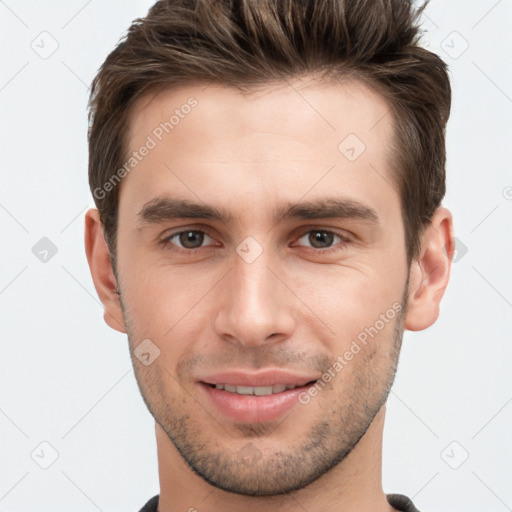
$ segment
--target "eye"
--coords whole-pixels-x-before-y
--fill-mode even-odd
[[[311,244],[309,247],[320,252],[328,252],[329,249],[334,250],[339,249],[335,246],[341,243],[342,247],[351,241],[348,238],[340,234],[330,230],[319,229],[315,229],[307,232],[298,239],[299,245],[303,245],[300,243]]]
[[[170,235],[161,241],[164,246],[170,243],[177,246],[179,248],[186,250],[193,250],[201,247],[205,241],[210,243],[214,241],[208,234],[200,230],[185,230]]]

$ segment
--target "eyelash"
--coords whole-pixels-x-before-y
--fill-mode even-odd
[[[348,237],[334,230],[315,228],[311,229],[311,228],[301,233],[297,240],[312,232],[319,232],[332,234],[340,238],[341,242],[325,249],[320,249],[312,247],[299,246],[305,248],[309,252],[315,254],[320,254],[324,255],[343,250],[351,241]],[[202,233],[212,238],[214,237],[207,232],[208,231],[197,229],[186,229],[170,234],[160,241],[160,243],[164,248],[169,244],[171,239],[183,233],[191,232],[198,233]],[[180,247],[176,244],[174,244],[174,250],[182,254],[189,255],[195,254],[200,249],[204,249],[208,247],[201,247],[190,249]],[[337,246],[341,244],[341,248]]]

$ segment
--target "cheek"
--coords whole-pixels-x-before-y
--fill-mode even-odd
[[[164,335],[184,318],[189,316],[200,303],[215,283],[213,272],[204,271],[192,272],[186,267],[173,266],[160,261],[144,261],[144,256],[124,259],[124,268],[129,269],[122,277],[122,291],[130,305],[135,322],[142,327],[148,328],[160,337]]]
[[[314,273],[300,272],[302,277],[297,289],[297,294],[317,314],[318,318],[330,326],[335,333],[334,338],[344,340],[354,337],[366,328],[371,326],[387,313],[386,321],[395,316],[397,305],[401,300],[403,282],[397,276],[393,276],[368,267],[363,270],[359,268],[338,266],[329,269],[329,272],[318,270]]]
[[[191,349],[197,341],[203,338],[202,332],[208,325],[207,321],[212,315],[212,306],[208,294],[214,283],[205,273],[191,280],[189,275],[178,269],[146,267],[143,272],[134,271],[127,280],[123,281],[122,293],[128,319],[130,323],[130,344],[133,351],[143,340],[148,339],[157,346],[160,352],[158,362],[163,372],[161,377],[167,377],[164,368],[172,375],[176,375],[176,364],[186,356],[187,351]]]

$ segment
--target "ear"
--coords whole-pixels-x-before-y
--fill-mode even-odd
[[[411,263],[408,304],[404,327],[409,330],[414,331],[424,330],[433,324],[439,316],[440,303],[448,283],[455,246],[453,235],[453,222],[451,213],[445,208],[439,207],[434,214],[431,223],[426,227],[421,239],[421,248],[419,257]]]
[[[85,216],[85,246],[87,258],[92,277],[96,291],[104,307],[104,320],[111,328],[122,333],[126,333],[119,295],[116,293],[117,283],[113,271],[109,251],[104,236],[103,227],[101,223],[98,210],[94,208],[88,210]]]

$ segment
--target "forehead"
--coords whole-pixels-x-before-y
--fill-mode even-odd
[[[271,84],[261,85],[243,93],[234,88],[219,84],[181,86],[159,92],[147,93],[136,102],[131,111],[128,147],[136,147],[142,136],[154,132],[160,122],[170,121],[175,136],[191,130],[196,135],[214,135],[216,139],[254,135],[267,130],[279,135],[297,139],[323,140],[326,136],[335,141],[346,132],[358,134],[361,139],[373,139],[369,135],[377,126],[381,125],[375,134],[378,138],[389,131],[391,120],[390,109],[385,99],[362,81],[348,78],[336,82],[323,82],[314,77],[303,77]],[[382,122],[387,116],[387,122]]]
[[[130,130],[127,137],[128,157],[145,147],[150,147],[123,179],[120,202],[133,206],[132,213],[146,202],[164,193],[226,202],[226,193],[235,193],[249,203],[257,202],[259,197],[277,201],[279,195],[290,201],[296,200],[309,190],[310,198],[337,187],[358,199],[374,194],[376,187],[386,188],[384,195],[399,200],[391,178],[389,153],[392,141],[392,116],[387,102],[376,92],[360,81],[348,80],[334,84],[303,78],[260,87],[244,94],[233,88],[217,84],[184,86],[144,96],[135,104],[130,117]]]

